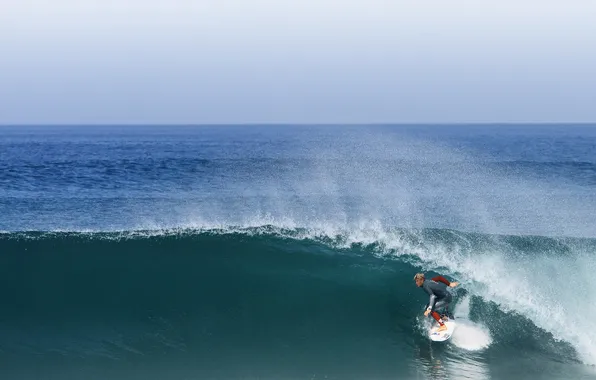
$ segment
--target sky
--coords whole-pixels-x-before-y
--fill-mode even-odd
[[[119,124],[304,123],[359,123],[596,122],[596,0],[343,0],[0,0],[0,124]]]

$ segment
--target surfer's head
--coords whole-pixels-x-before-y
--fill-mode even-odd
[[[414,276],[414,280],[417,286],[420,287],[421,287],[425,280],[425,277],[423,273],[418,273]]]

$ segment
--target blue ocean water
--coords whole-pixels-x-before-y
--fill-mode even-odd
[[[596,378],[596,339],[588,316],[596,314],[596,279],[596,125],[223,125],[211,126],[0,126],[0,297],[0,358],[5,378],[309,378],[479,378]],[[427,298],[411,281],[418,271],[442,274],[462,284],[456,295],[456,316],[462,325],[448,344],[430,343],[423,333],[429,321],[420,315]]]

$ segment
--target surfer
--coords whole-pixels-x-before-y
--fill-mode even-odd
[[[437,331],[442,331],[447,329],[447,328],[437,310],[445,308],[445,314],[448,315],[448,306],[452,300],[452,294],[447,290],[447,286],[454,288],[458,285],[458,282],[450,282],[442,276],[438,276],[426,281],[424,273],[419,273],[414,276],[415,283],[418,287],[422,287],[430,297],[429,303],[424,313],[425,317],[431,314],[438,323],[440,325]]]

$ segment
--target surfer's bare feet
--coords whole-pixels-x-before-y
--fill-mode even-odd
[[[437,332],[439,332],[447,330],[447,326],[446,325],[442,325],[438,327]]]

